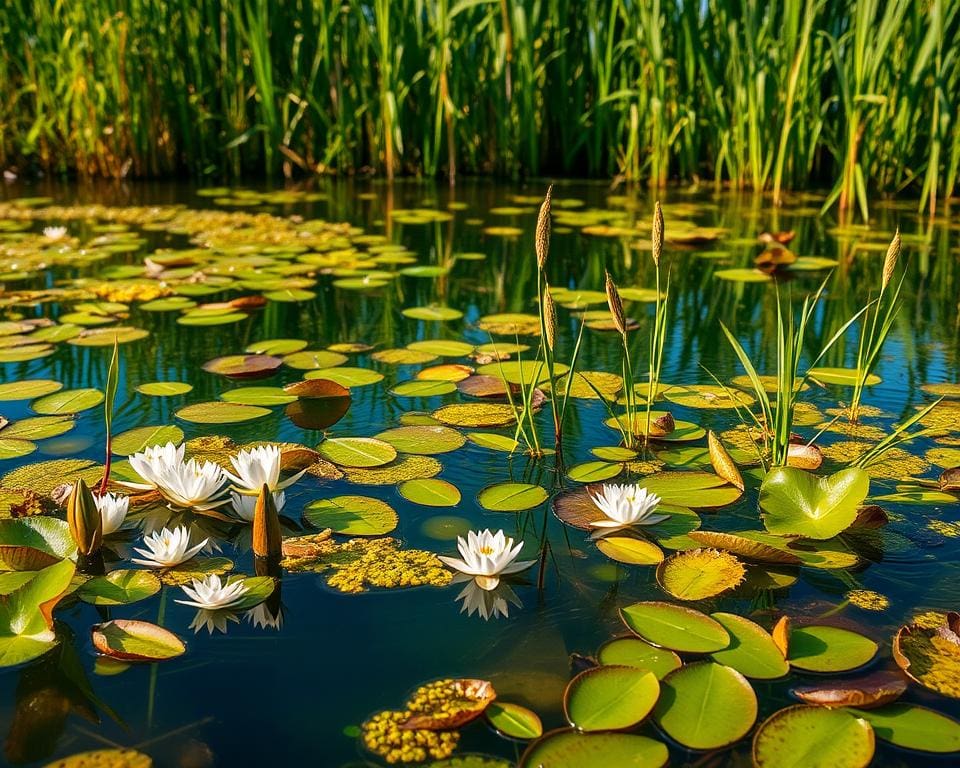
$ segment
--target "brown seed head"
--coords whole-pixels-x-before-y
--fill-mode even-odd
[[[554,350],[557,330],[557,317],[555,304],[548,283],[545,287],[543,296],[544,326],[545,339],[547,347],[551,352]]]
[[[546,261],[548,257],[551,231],[551,217],[552,195],[553,185],[549,185],[548,189],[543,202],[540,207],[535,234],[535,249],[538,267],[542,271],[545,267]]]
[[[618,332],[622,335],[626,335],[626,329],[625,316],[622,301],[617,288],[609,272],[607,272],[606,277],[605,288],[608,305],[614,325]]]
[[[659,267],[663,249],[664,227],[664,223],[661,205],[659,201],[656,201],[652,229],[652,255],[655,266]]]
[[[889,283],[892,278],[900,255],[901,247],[901,236],[898,228],[887,250],[883,266],[882,285],[882,290],[886,290]]]

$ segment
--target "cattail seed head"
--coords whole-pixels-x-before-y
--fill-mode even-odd
[[[882,290],[886,290],[894,274],[901,250],[901,237],[898,227],[894,236],[887,250],[883,266],[882,283]]]
[[[659,267],[661,259],[663,247],[664,229],[664,223],[661,205],[659,201],[656,201],[652,229],[652,255],[655,266]]]
[[[617,288],[609,272],[606,275],[605,288],[608,306],[610,311],[612,320],[617,331],[622,335],[626,335],[626,324],[624,311],[622,301]]]
[[[552,352],[554,350],[557,330],[557,317],[555,303],[550,292],[549,284],[546,284],[543,296],[544,324],[545,339],[548,350]]]
[[[537,222],[535,234],[535,247],[538,269],[542,271],[545,267],[546,261],[548,257],[551,231],[551,219],[552,193],[553,185],[549,185],[543,202],[540,207]]]

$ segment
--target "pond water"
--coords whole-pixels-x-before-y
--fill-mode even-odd
[[[433,365],[498,366],[494,359],[470,359],[492,343],[538,346],[536,319],[519,336],[481,319],[499,313],[538,313],[534,229],[545,183],[505,186],[477,182],[447,187],[332,182],[296,190],[199,190],[160,183],[102,188],[6,188],[0,209],[1,384],[49,378],[69,390],[105,387],[113,336],[88,335],[90,329],[126,326],[129,342],[121,344],[113,435],[140,427],[174,425],[187,441],[214,434],[241,445],[269,440],[316,448],[324,438],[371,437],[396,426],[431,423],[427,415],[448,404],[479,402],[442,383],[420,395],[416,386],[392,390]],[[607,640],[628,634],[618,610],[638,601],[679,602],[659,585],[655,566],[619,564],[601,553],[585,531],[563,524],[548,501],[521,512],[488,511],[477,499],[484,487],[510,481],[543,487],[551,499],[580,485],[567,474],[621,439],[598,397],[571,398],[561,471],[552,455],[537,459],[488,447],[473,439],[410,468],[410,477],[434,475],[460,490],[455,507],[409,502],[389,477],[327,465],[327,478],[308,473],[287,491],[281,518],[287,538],[317,531],[303,519],[303,507],[319,499],[355,494],[384,501],[396,511],[401,546],[452,556],[464,529],[501,528],[524,545],[521,558],[540,562],[499,588],[504,616],[465,612],[464,583],[344,593],[327,584],[329,574],[283,569],[280,595],[217,632],[190,628],[196,613],[174,586],[130,605],[104,608],[67,596],[56,609],[59,647],[37,661],[0,670],[0,722],[6,726],[2,765],[45,765],[53,758],[105,747],[136,747],[162,766],[383,764],[362,748],[357,729],[374,712],[400,708],[414,687],[445,676],[491,680],[499,699],[530,707],[548,730],[564,726],[563,695],[568,681]],[[830,275],[812,319],[808,349],[818,348],[878,290],[884,254],[896,226],[903,232],[903,303],[864,398],[864,418],[855,432],[829,412],[847,403],[851,388],[811,381],[795,431],[824,449],[823,473],[836,471],[934,398],[932,384],[958,384],[960,226],[956,220],[919,221],[911,204],[876,203],[877,221],[868,227],[844,227],[820,215],[817,196],[796,196],[778,211],[766,199],[673,190],[664,197],[670,289],[662,380],[672,385],[709,385],[707,390],[678,390],[659,407],[733,441],[740,420],[735,409],[717,407],[716,385],[744,375],[720,323],[740,339],[760,374],[776,372],[776,293],[796,307]],[[960,507],[950,494],[931,493],[927,504],[881,499],[889,524],[834,542],[833,567],[748,568],[747,581],[715,597],[684,603],[693,609],[747,615],[769,630],[778,616],[853,629],[880,645],[870,669],[894,669],[890,643],[900,625],[960,606]],[[578,370],[620,372],[620,335],[611,331],[603,289],[605,268],[621,288],[653,289],[649,226],[654,201],[646,191],[564,182],[554,189],[554,226],[546,272],[559,304],[558,361],[570,359],[584,309],[595,327],[583,331]],[[378,372],[383,379],[350,387],[349,409],[290,415],[285,402],[244,423],[197,423],[176,415],[185,406],[219,400],[238,387],[282,387],[327,364]],[[45,494],[71,476],[62,462],[9,478],[20,467],[69,458],[103,462],[104,412],[97,403],[67,418],[62,435],[0,443],[4,514],[20,500],[10,489],[32,483]],[[870,468],[872,499],[910,490],[960,463],[960,430],[949,398],[934,411],[941,434],[924,435]],[[157,664],[108,664],[97,658],[89,629],[113,617],[159,623],[186,641],[186,654]],[[326,350],[334,344],[358,344],[357,351],[293,358],[262,380],[232,380],[201,368],[213,358],[259,350],[258,341],[301,340],[274,350]],[[250,526],[177,512],[196,537],[212,537],[237,573],[254,574]],[[741,467],[747,482],[743,498],[720,508],[698,510],[704,531],[760,530],[757,468]],[[456,754],[490,755],[469,765],[515,764],[526,747],[478,721],[464,727]],[[691,443],[662,442],[632,471],[638,483],[652,470],[711,471],[702,434]],[[107,568],[122,568],[145,529],[159,529],[173,512],[158,505],[131,511],[127,528],[107,539]],[[753,680],[759,722],[794,701],[791,689],[824,679],[797,669],[778,681]],[[802,258],[774,280],[753,270],[760,232],[795,232],[787,247]],[[625,304],[640,327],[629,336],[635,367],[645,372],[654,304],[648,299]],[[956,754],[931,757],[877,740],[873,765],[955,764]],[[901,700],[960,716],[958,701],[912,682]],[[12,425],[35,416],[36,400],[5,391],[0,412]],[[635,731],[668,742],[673,765],[703,762],[648,721]],[[857,358],[854,328],[819,365],[849,368]],[[749,764],[749,736],[706,761],[711,765]],[[157,382],[189,382],[191,392],[166,396],[142,395],[137,386]],[[265,306],[196,311],[194,306],[265,294]],[[412,345],[420,362],[397,364],[380,353]],[[37,344],[36,317],[69,327]],[[544,445],[554,444],[549,406],[536,416]],[[418,319],[417,307],[456,309],[443,321]],[[462,427],[457,432],[513,436],[513,428]],[[122,456],[114,456],[114,479],[131,477]],[[597,478],[624,469],[609,462],[591,468]],[[68,228],[61,240],[39,234],[51,225]],[[445,347],[416,345],[431,339],[467,343]]]

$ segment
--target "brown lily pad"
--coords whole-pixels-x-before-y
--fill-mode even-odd
[[[907,690],[907,683],[900,674],[888,671],[880,671],[858,679],[798,687],[792,693],[804,703],[832,708],[849,706],[867,709],[879,707],[897,700]]]
[[[281,358],[268,355],[232,355],[215,358],[207,362],[202,366],[203,370],[232,379],[255,379],[269,376],[279,369],[283,362]]]
[[[299,381],[284,386],[284,392],[302,399],[350,398],[350,390],[336,382],[320,378]]]
[[[776,548],[732,533],[698,530],[689,532],[688,536],[700,544],[717,549],[730,552],[749,562],[781,564],[788,565],[800,565],[802,561],[799,557],[785,550]]]

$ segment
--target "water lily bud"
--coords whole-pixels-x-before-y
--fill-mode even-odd
[[[553,185],[550,185],[539,211],[535,234],[535,249],[538,267],[542,271],[545,266],[549,251],[549,247],[551,230],[551,215],[552,193]]]
[[[557,319],[555,303],[547,285],[543,295],[544,319],[544,329],[547,348],[552,352],[554,350],[557,328]]]
[[[255,506],[253,524],[252,547],[255,555],[259,557],[280,557],[282,546],[282,540],[277,509],[271,492],[268,485],[263,484]]]
[[[82,555],[89,556],[100,550],[102,539],[102,517],[91,492],[84,480],[78,479],[67,501],[67,520],[72,537]]]
[[[898,228],[887,250],[883,266],[882,285],[882,290],[885,290],[893,276],[900,255],[901,247],[901,236]]]
[[[626,334],[625,316],[622,301],[616,286],[608,271],[606,277],[605,288],[608,305],[615,328],[622,335]]]
[[[664,223],[661,205],[659,201],[656,201],[652,230],[652,257],[655,265],[659,267],[663,249]]]

